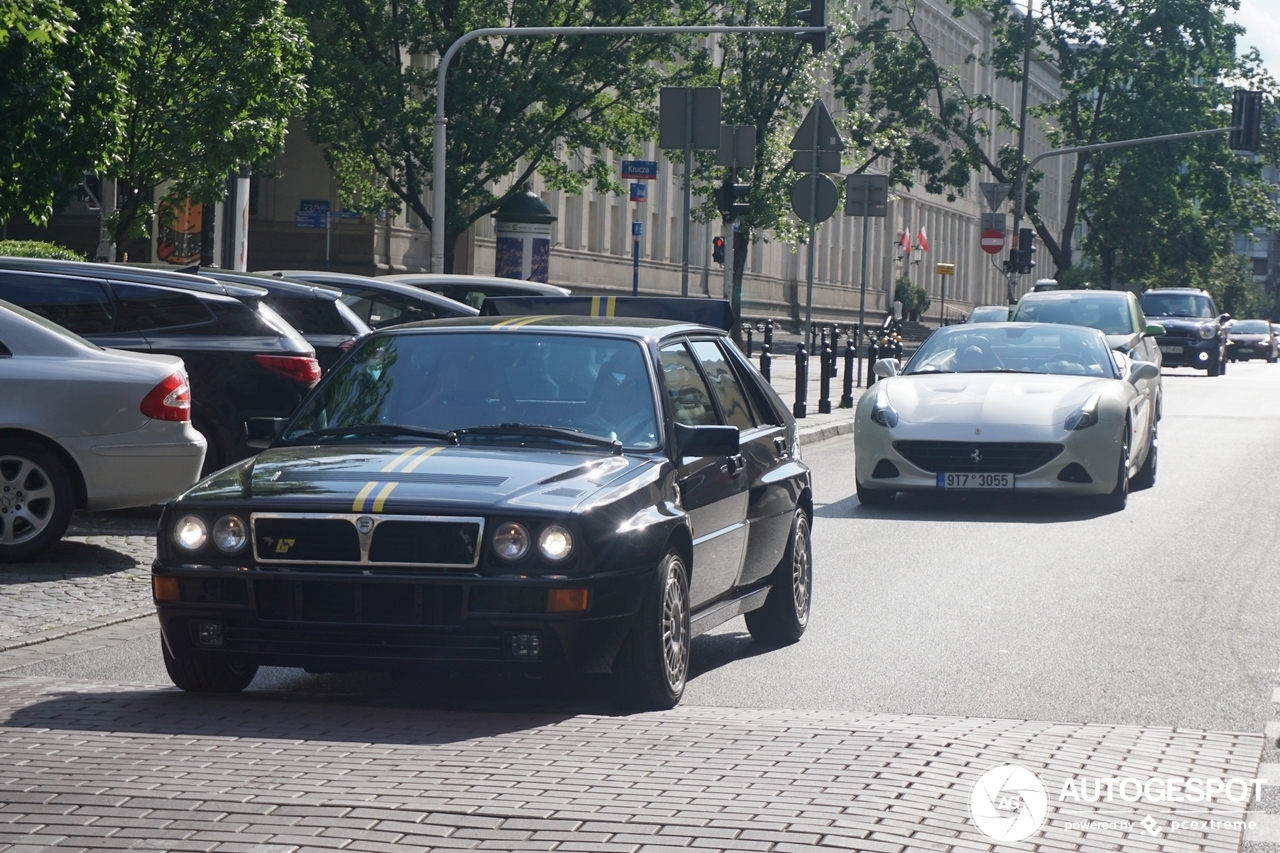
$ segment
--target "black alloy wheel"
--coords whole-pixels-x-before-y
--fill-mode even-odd
[[[691,643],[689,586],[688,573],[684,559],[673,547],[659,564],[653,585],[646,596],[631,633],[619,656],[618,674],[629,705],[638,710],[668,710],[680,702],[687,682]]]
[[[763,607],[745,613],[746,626],[753,638],[772,645],[787,645],[797,642],[806,630],[810,615],[812,595],[812,552],[809,520],[803,508],[797,508],[794,515],[791,536],[784,556],[772,575],[770,589]]]

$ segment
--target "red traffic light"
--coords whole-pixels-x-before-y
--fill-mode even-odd
[[[718,236],[713,238],[713,249],[712,258],[717,263],[722,265],[725,261],[725,241],[723,237]]]

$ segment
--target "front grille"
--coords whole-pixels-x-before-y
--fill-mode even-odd
[[[1168,343],[1189,341],[1193,342],[1200,339],[1198,333],[1192,330],[1176,329],[1167,329],[1165,334],[1158,337],[1156,342],[1170,342]]]
[[[360,542],[355,526],[349,521],[339,518],[271,517],[257,516],[253,519],[255,548],[260,560],[286,562],[360,562]]]
[[[439,522],[383,520],[374,530],[368,559],[372,563],[426,563],[462,566],[472,566],[476,564],[480,525],[474,522],[443,521]]]
[[[463,586],[446,584],[381,584],[377,583],[279,580],[254,580],[255,609],[260,619],[273,621],[336,624],[452,626],[462,621]]]
[[[896,451],[915,466],[932,473],[957,473],[980,472],[1026,474],[1047,464],[1063,451],[1062,445],[1054,443],[1030,442],[969,442],[902,440],[893,443]]]
[[[383,515],[368,513],[298,514],[290,513],[254,513],[251,518],[255,556],[260,563],[297,565],[472,569],[478,566],[484,519],[476,517]]]

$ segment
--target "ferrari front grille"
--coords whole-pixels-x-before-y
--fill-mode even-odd
[[[893,443],[895,450],[915,466],[931,473],[957,473],[980,472],[1026,474],[1048,464],[1064,450],[1062,444],[1038,442],[969,442],[910,440],[901,440]]]

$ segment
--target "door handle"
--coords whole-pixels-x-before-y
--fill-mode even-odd
[[[773,443],[780,458],[786,458],[788,455],[788,445],[786,439],[781,437],[774,437]]]
[[[720,468],[724,471],[731,475],[735,475],[745,467],[745,460],[741,453],[733,456],[727,457],[725,464]]]

